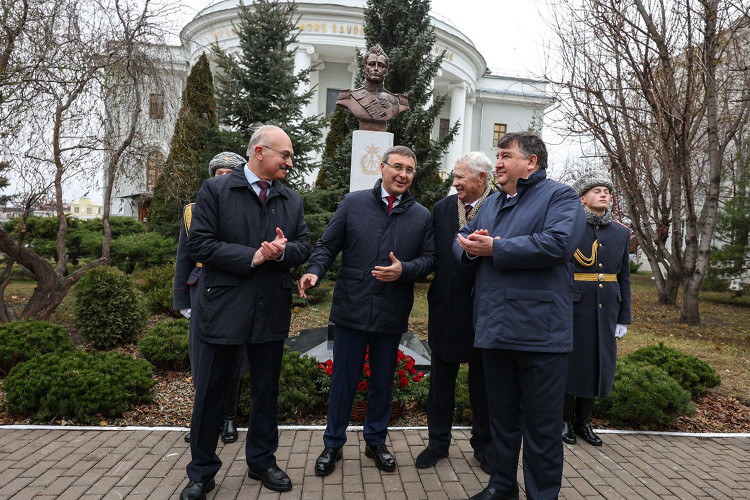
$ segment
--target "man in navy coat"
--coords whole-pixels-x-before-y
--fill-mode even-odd
[[[475,280],[474,267],[461,265],[453,255],[452,247],[458,230],[472,220],[491,192],[492,162],[482,151],[463,154],[456,162],[453,172],[453,185],[457,192],[437,202],[433,208],[433,224],[438,261],[434,276],[428,292],[429,318],[428,323],[428,339],[431,351],[430,383],[427,404],[429,444],[417,457],[415,462],[416,468],[428,468],[434,466],[438,460],[448,456],[455,405],[455,392],[457,375],[461,363],[469,363],[469,392],[472,410],[472,436],[470,440],[476,458],[485,472],[489,473],[491,462],[491,447],[483,364],[480,350],[474,348],[474,338],[472,297]]]
[[[572,269],[571,260],[585,227],[585,217],[577,195],[572,188],[546,178],[547,152],[543,141],[532,132],[507,133],[498,143],[496,173],[502,191],[489,197],[476,217],[459,232],[454,248],[455,257],[465,263],[476,261],[476,281],[474,301],[475,346],[482,350],[487,386],[491,432],[494,451],[492,473],[487,488],[471,498],[485,500],[518,499],[519,491],[516,475],[521,443],[523,439],[523,467],[527,499],[557,499],[560,490],[563,465],[563,451],[560,433],[568,355],[573,345]]]
[[[298,288],[301,295],[323,277],[339,252],[343,254],[334,292],[330,320],[334,323],[333,372],[329,398],[327,426],[324,435],[324,449],[316,461],[315,474],[325,476],[334,471],[336,462],[341,459],[355,391],[369,345],[370,380],[367,413],[364,425],[365,453],[380,470],[390,472],[396,470],[396,460],[386,447],[387,428],[392,404],[392,391],[400,337],[408,328],[408,319],[413,303],[413,286],[415,281],[429,274],[435,266],[435,249],[430,212],[414,200],[409,190],[416,168],[416,156],[408,147],[394,146],[383,154],[380,168],[382,177],[372,189],[353,192],[345,196],[314,250],[306,273],[300,279]]]
[[[195,398],[191,424],[191,461],[187,466],[188,484],[181,494],[181,500],[205,499],[205,494],[215,487],[214,477],[222,464],[215,452],[222,422],[222,403],[240,350],[245,350],[251,373],[251,403],[246,450],[249,477],[276,491],[288,491],[292,486],[290,479],[277,465],[274,454],[278,446],[277,401],[284,342],[290,327],[292,281],[290,269],[305,262],[311,253],[310,240],[299,195],[281,183],[292,166],[293,149],[290,138],[278,127],[262,126],[252,135],[248,148],[248,163],[236,167],[230,174],[206,180],[198,193],[188,243],[190,256],[203,264],[198,298],[199,318],[195,326]]]

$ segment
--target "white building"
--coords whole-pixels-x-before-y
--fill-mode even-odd
[[[462,125],[443,162],[444,171],[449,172],[458,156],[466,151],[481,150],[494,159],[494,145],[505,132],[531,130],[541,131],[543,110],[552,104],[552,99],[545,94],[545,81],[488,74],[484,57],[476,49],[470,39],[447,20],[432,17],[437,37],[435,51],[447,50],[440,73],[435,77],[433,92],[437,95],[449,95],[446,104],[434,125],[433,134],[437,138],[459,120]],[[144,115],[149,121],[159,120],[158,126],[145,124],[151,131],[153,155],[134,175],[118,179],[113,192],[112,214],[144,217],[160,161],[168,155],[169,141],[180,105],[182,88],[189,69],[204,52],[211,58],[210,47],[215,41],[226,52],[239,51],[239,41],[232,24],[238,24],[239,0],[224,0],[202,10],[180,31],[181,47],[169,47],[176,69],[169,73],[180,80],[180,85],[173,84],[170,91],[162,94],[150,94],[144,103]],[[364,0],[299,0],[297,6],[299,35],[294,57],[296,71],[312,67],[310,85],[317,89],[307,111],[308,115],[332,113],[339,90],[354,87],[355,76],[359,70],[355,61],[356,51],[365,49],[363,22]]]

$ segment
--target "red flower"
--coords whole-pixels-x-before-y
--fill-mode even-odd
[[[324,370],[325,370],[325,365],[322,363],[321,362],[318,366],[319,369]]]
[[[357,386],[357,389],[360,391],[365,392],[368,390],[369,386],[368,382],[366,381],[360,381]]]
[[[332,375],[333,368],[331,367],[333,366],[329,366],[325,368],[325,373],[328,375]]]
[[[404,388],[408,386],[408,380],[406,377],[402,377],[401,379],[400,377],[400,383],[401,387],[405,387]]]
[[[416,383],[417,383],[421,382],[422,379],[423,378],[418,375],[415,375],[412,380]]]
[[[365,354],[365,361],[369,361],[369,352]]]
[[[332,366],[332,363],[333,365],[332,359],[328,359],[325,363],[326,366]]]
[[[401,370],[398,370],[397,374],[399,378],[404,378],[406,376],[406,372],[405,371],[400,369]]]
[[[399,363],[405,359],[405,357],[404,353],[400,350],[398,350],[397,360]]]

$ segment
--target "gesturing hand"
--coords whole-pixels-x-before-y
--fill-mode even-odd
[[[392,251],[389,255],[392,263],[390,266],[375,266],[372,275],[380,281],[391,282],[398,280],[402,272],[402,268],[401,261],[396,258]]]

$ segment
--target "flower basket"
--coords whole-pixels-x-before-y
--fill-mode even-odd
[[[350,416],[350,420],[353,422],[362,422],[365,420],[367,412],[367,399],[364,399],[355,403],[352,408]],[[390,416],[390,420],[394,420],[402,416],[404,412],[404,404],[400,401],[393,401]]]

